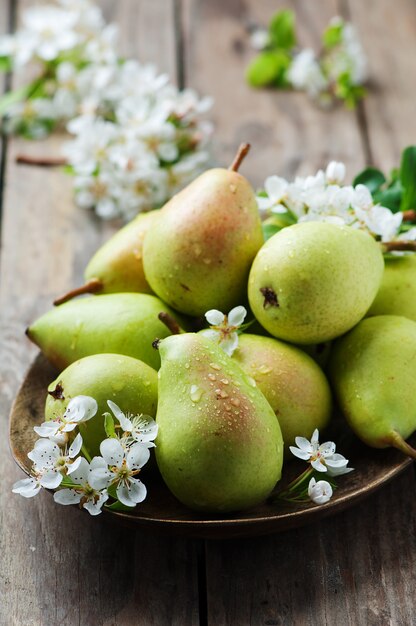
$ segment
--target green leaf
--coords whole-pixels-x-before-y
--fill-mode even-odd
[[[13,66],[11,57],[7,56],[0,56],[0,71],[7,72],[11,71]]]
[[[296,45],[295,22],[295,16],[292,10],[284,10],[275,14],[272,18],[269,24],[269,31],[271,43],[276,48],[287,50],[291,50]]]
[[[328,26],[324,32],[322,37],[322,41],[325,47],[330,48],[336,47],[338,45],[342,42],[342,38],[344,25],[344,22],[341,20],[335,23]]]
[[[129,507],[123,504],[119,501],[117,499],[117,501],[110,505],[104,505],[105,508],[109,510],[116,511],[124,511],[129,512],[133,511],[135,507]]]
[[[382,172],[376,168],[368,167],[361,172],[354,178],[353,182],[353,186],[360,184],[362,184],[366,186],[372,194],[379,190],[382,185],[386,182],[386,178]]]
[[[114,424],[114,420],[110,413],[106,412],[103,416],[104,416],[104,428],[106,433],[109,438],[116,438],[116,436]]]
[[[402,185],[403,191],[402,199],[400,209],[403,211],[416,208],[416,146],[409,146],[403,151],[401,160],[400,171],[400,180]]]
[[[265,241],[281,230],[286,227],[294,224],[295,222],[291,215],[282,213],[283,214],[277,214],[270,217],[265,220],[262,225],[262,228]]]
[[[273,84],[280,86],[287,86],[286,73],[291,61],[289,55],[282,51],[264,51],[257,56],[249,65],[246,72],[246,79],[249,84],[254,87],[262,87]]]
[[[373,196],[375,203],[378,203],[394,212],[398,212],[400,210],[403,190],[400,181],[396,180],[394,184],[387,188],[381,190],[374,193]]]

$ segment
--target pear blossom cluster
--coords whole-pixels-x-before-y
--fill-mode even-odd
[[[332,18],[322,36],[322,47],[318,55],[312,48],[300,49],[297,45],[294,14],[290,11],[281,11],[272,18],[268,29],[257,27],[251,33],[250,40],[252,47],[260,53],[258,58],[252,64],[248,80],[255,86],[262,86],[268,84],[284,88],[289,87],[306,92],[309,97],[323,106],[327,106],[337,99],[344,101],[351,108],[365,95],[364,85],[368,79],[368,66],[366,57],[355,27],[338,16]],[[276,57],[271,56],[276,53]]]
[[[212,98],[199,98],[192,89],[180,90],[170,83],[167,75],[159,74],[153,65],[142,65],[137,60],[121,58],[117,51],[117,28],[115,24],[106,24],[101,11],[92,0],[56,0],[54,4],[35,6],[23,12],[21,29],[14,34],[0,37],[0,67],[17,71],[29,64],[36,69],[36,78],[23,88],[8,94],[0,104],[4,130],[30,138],[42,138],[54,130],[65,127],[74,138],[64,145],[63,152],[74,178],[75,201],[82,208],[93,208],[104,219],[119,217],[129,220],[141,211],[157,208],[206,168],[210,160],[209,145],[213,125],[203,117],[212,105]]]
[[[134,507],[146,498],[146,487],[137,476],[150,457],[150,448],[154,447],[158,429],[156,422],[148,416],[140,415],[135,416],[125,415],[115,403],[109,400],[108,405],[112,413],[104,413],[106,433],[109,437],[100,443],[101,456],[97,456],[91,459],[83,444],[82,435],[75,432],[79,425],[86,422],[96,415],[98,408],[97,402],[90,396],[75,396],[68,404],[64,414],[33,428],[39,438],[27,456],[33,463],[30,477],[17,481],[14,485],[12,491],[27,498],[37,495],[42,487],[54,490],[54,501],[63,505],[77,504],[94,516],[100,514],[103,506],[111,497],[115,502],[112,507],[119,506]],[[115,427],[114,418],[119,422]]]
[[[325,221],[365,230],[383,243],[401,239],[412,240],[416,239],[416,229],[411,229],[402,234],[403,213],[399,211],[395,213],[389,209],[374,202],[371,192],[365,185],[360,184],[353,186],[344,184],[346,169],[344,163],[331,161],[325,170],[319,170],[315,175],[304,177],[296,177],[292,183],[281,177],[274,175],[267,178],[264,185],[264,190],[257,195],[258,207],[264,218],[284,216],[291,223],[309,221]]]

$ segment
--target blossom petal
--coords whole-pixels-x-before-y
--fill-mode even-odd
[[[150,457],[150,452],[148,448],[139,443],[133,445],[130,449],[127,454],[127,463],[129,467],[134,468],[141,468],[146,464]]]
[[[78,433],[71,445],[68,453],[70,458],[72,458],[76,457],[79,453],[81,449],[83,442],[82,437],[80,433]]]
[[[117,488],[117,497],[121,503],[127,506],[133,507],[140,502],[141,502],[146,498],[147,492],[145,485],[141,481],[137,479],[130,479],[129,484],[120,483]]]
[[[334,454],[336,449],[336,444],[333,442],[329,441],[324,443],[319,446],[319,450],[324,457],[325,458],[330,457]]]
[[[18,481],[13,485],[12,492],[19,494],[26,498],[34,497],[41,490],[41,486],[39,482],[33,478],[26,478]]]
[[[99,497],[98,501],[89,500],[84,503],[83,506],[88,512],[90,515],[95,516],[102,512],[102,507],[109,497],[107,492],[102,492]]]
[[[284,197],[288,187],[288,181],[281,177],[274,175],[267,178],[264,185],[266,192],[271,199],[275,202],[280,202]]]
[[[49,489],[55,489],[61,484],[63,477],[61,473],[54,470],[49,470],[41,477],[39,481],[42,487]]]
[[[78,492],[73,489],[64,488],[64,489],[56,491],[53,495],[54,501],[59,504],[64,505],[70,505],[77,504],[81,501],[82,495]]]
[[[112,438],[108,438],[101,442],[100,447],[100,451],[104,459],[109,466],[115,466],[119,467],[124,459],[124,451],[118,439]]]
[[[68,464],[67,467],[67,474],[69,475],[78,470],[81,464],[81,461],[83,457],[78,457],[78,458],[73,461],[73,462]]]
[[[295,440],[297,447],[306,452],[312,453],[313,449],[312,445],[311,445],[310,441],[303,437],[296,437]]]
[[[233,352],[237,349],[239,340],[238,337],[238,333],[234,332],[223,338],[220,342],[220,346],[225,353],[229,356],[232,356]]]
[[[311,462],[311,466],[316,470],[320,472],[327,472],[327,467],[322,463],[320,459],[316,459],[312,461]]]
[[[311,441],[312,446],[319,443],[319,430],[317,429],[315,429],[312,436]]]
[[[221,311],[217,310],[213,309],[215,310],[210,310],[205,313],[205,317],[209,324],[215,326],[217,326],[221,324],[225,321],[225,316]]]
[[[101,490],[102,489],[107,488],[116,475],[107,468],[102,468],[98,467],[89,471],[88,482],[93,489]]]
[[[67,406],[66,410],[63,417],[63,421],[76,422],[76,423],[88,421],[90,419],[97,413],[98,407],[96,400],[90,396],[80,395],[71,399]]]
[[[293,446],[290,446],[289,448],[293,455],[303,460],[309,460],[311,455],[307,452],[299,449]]]
[[[82,485],[88,483],[89,465],[88,461],[83,457],[79,457],[80,460],[78,466],[74,469],[71,470],[71,480],[76,483]]]
[[[220,342],[222,336],[221,332],[218,331],[213,329],[205,329],[201,331],[200,330],[200,334],[204,336],[211,341],[218,343]]]
[[[247,314],[247,309],[243,306],[237,306],[230,311],[228,315],[228,325],[237,327],[243,324],[245,318]]]
[[[118,406],[118,405],[108,399],[107,404],[122,427],[123,431],[128,432],[132,432],[132,423],[125,415]]]
[[[41,426],[35,426],[34,431],[41,437],[49,437],[55,435],[59,429],[60,423],[55,421],[49,421],[41,424]]]
[[[322,480],[317,482],[314,478],[311,478],[308,488],[308,494],[310,498],[314,503],[319,504],[323,504],[328,502],[332,496],[333,492],[331,485],[326,481]]]

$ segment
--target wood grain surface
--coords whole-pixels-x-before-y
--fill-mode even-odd
[[[53,298],[81,281],[82,270],[90,255],[114,229],[73,206],[69,180],[62,172],[15,165],[15,155],[22,151],[48,155],[59,154],[60,137],[41,143],[10,141],[4,185],[0,271],[0,474],[0,626],[113,625],[228,625],[281,626],[304,625],[399,626],[416,624],[413,595],[416,581],[415,511],[415,480],[413,468],[354,509],[305,528],[270,537],[222,542],[159,537],[94,520],[74,508],[57,507],[46,493],[29,502],[10,493],[12,483],[22,475],[10,457],[7,441],[7,418],[13,398],[36,351],[24,338],[24,328],[38,315],[48,309]],[[154,63],[176,80],[216,99],[213,115],[216,126],[215,155],[219,162],[228,163],[239,141],[250,141],[254,147],[242,170],[258,186],[272,172],[291,177],[298,173],[309,173],[334,158],[346,162],[350,179],[371,156],[382,168],[396,165],[403,146],[416,142],[413,99],[416,44],[416,4],[411,0],[318,0],[273,1],[262,0],[104,0],[105,13],[120,24],[123,52]],[[360,33],[369,58],[373,85],[367,100],[357,113],[339,107],[323,113],[302,94],[250,90],[243,81],[244,68],[252,55],[246,29],[253,23],[265,24],[274,10],[289,5],[296,11],[302,45],[318,46],[319,33],[332,15],[341,13],[352,18]],[[0,29],[6,29],[11,19],[8,2],[0,2]],[[33,3],[25,0],[17,8]]]

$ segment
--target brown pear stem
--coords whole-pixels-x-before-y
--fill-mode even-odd
[[[416,210],[412,209],[405,211],[403,211],[403,221],[407,222],[411,222],[416,221]]]
[[[66,165],[68,163],[66,158],[60,157],[43,157],[27,155],[23,154],[16,155],[16,163],[20,164],[37,166],[44,167],[57,167]]]
[[[57,306],[66,302],[79,295],[97,293],[102,289],[103,285],[102,281],[98,279],[94,278],[89,281],[83,285],[70,291],[64,295],[56,299],[53,304]]]
[[[391,446],[399,450],[408,456],[416,460],[416,449],[415,449],[407,443],[397,431],[393,431],[386,440]]]
[[[160,312],[158,316],[159,320],[169,329],[172,334],[177,335],[175,334],[180,334],[184,332],[183,330],[176,321],[171,315],[165,312]]]
[[[249,143],[241,143],[232,163],[228,169],[231,171],[233,171],[237,172],[242,162],[248,153],[251,147]]]
[[[409,241],[403,240],[402,241],[398,241],[382,242],[383,252],[398,251],[416,251],[416,241]]]

